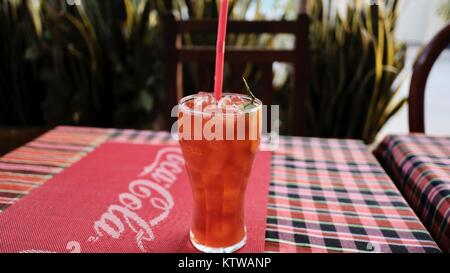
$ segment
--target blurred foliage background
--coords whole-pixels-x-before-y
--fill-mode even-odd
[[[308,113],[309,133],[315,136],[362,139],[369,143],[375,140],[377,134],[391,117],[397,113],[406,103],[406,98],[397,98],[402,81],[400,76],[405,64],[406,46],[395,39],[395,29],[398,16],[397,12],[398,0],[386,0],[378,5],[366,5],[364,1],[352,1],[347,5],[345,14],[331,13],[321,1],[312,1],[309,13],[312,17],[311,36],[311,76],[310,100],[307,105]]]
[[[158,112],[157,105],[163,95],[162,75],[160,27],[154,9],[154,1],[113,0],[105,1],[86,0],[80,1],[81,5],[69,5],[60,0],[0,0],[0,24],[2,39],[2,52],[0,91],[1,93],[0,124],[12,126],[55,124],[83,125],[105,127],[114,127],[153,128]]]
[[[153,1],[100,1],[86,0],[79,6],[64,5],[57,1],[41,1],[43,24],[48,26],[43,41],[52,51],[52,62],[42,74],[49,86],[46,99],[42,105],[45,121],[56,124],[61,122],[106,127],[120,127],[151,128],[152,117],[157,115],[155,104],[159,102],[163,92],[161,72],[163,68],[160,58],[161,52],[160,30],[157,19],[151,14],[154,9]]]
[[[441,6],[438,11],[439,13],[443,18],[445,20],[449,21],[450,19],[450,0],[443,0],[443,2]]]
[[[158,129],[161,102],[164,96],[164,65],[162,61],[163,51],[160,16],[167,12],[175,12],[181,20],[209,18],[217,18],[218,6],[215,0],[198,1],[194,0],[80,0],[67,2],[63,0],[0,0],[0,105],[0,126],[34,126],[60,124],[143,129]],[[396,41],[393,34],[397,16],[397,0],[380,1],[380,6],[370,6],[363,0],[351,0],[344,15],[330,8],[331,0],[309,1],[309,12],[312,21],[310,39],[312,49],[311,56],[311,88],[308,106],[308,136],[360,138],[370,143],[388,119],[398,111],[405,101],[394,99],[399,85],[398,77],[404,65],[405,46]],[[232,0],[230,6],[230,18],[235,19],[258,20],[266,19],[295,19],[297,0],[285,0],[280,14],[273,18],[260,11],[263,0]],[[228,45],[241,46],[281,47],[294,46],[292,37],[264,35],[237,34],[228,36]],[[290,89],[290,67],[274,64],[275,76],[276,98],[281,103],[282,119],[286,117],[285,107]],[[190,93],[198,91],[200,69],[196,64],[186,64],[185,69],[185,92]],[[215,35],[184,35],[185,44],[215,45]],[[259,74],[258,67],[248,63],[244,70],[254,89],[258,90]]]
[[[42,36],[42,26],[39,13],[24,2],[0,0],[0,93],[0,125],[17,125],[40,124],[44,122],[40,104],[45,97],[45,84],[41,77],[41,71],[45,61],[49,59],[48,56],[44,56],[41,40]]]

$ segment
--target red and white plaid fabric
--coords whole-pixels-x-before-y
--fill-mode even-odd
[[[269,193],[268,213],[266,231],[266,252],[441,252],[430,235],[365,145],[359,141],[347,140],[334,140],[288,137],[281,137],[280,147],[273,153],[271,182]],[[127,143],[167,144],[174,142],[169,133],[145,131],[59,127],[45,135],[0,159],[0,210],[4,210],[25,195],[71,165],[106,141],[111,140]]]
[[[450,137],[434,137],[422,135],[409,135],[407,136],[387,136],[375,152],[375,153],[402,192],[406,199],[412,207],[433,236],[443,251],[450,252]]]

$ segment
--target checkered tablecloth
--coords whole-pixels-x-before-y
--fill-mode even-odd
[[[450,253],[450,137],[435,137],[420,135],[411,135],[407,136],[387,136],[375,152],[380,161],[396,183],[406,199],[428,229],[442,250]]]
[[[273,153],[271,178],[268,207],[265,251],[270,252],[440,252],[440,250],[407,203],[362,142],[349,140],[325,140],[305,138],[281,137],[280,145]],[[127,143],[145,143],[158,144],[174,142],[168,133],[126,130],[59,127],[52,131],[0,159],[0,210],[4,210],[63,170],[79,160],[104,142],[111,140]]]

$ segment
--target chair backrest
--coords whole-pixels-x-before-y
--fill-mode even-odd
[[[409,99],[409,124],[411,133],[425,133],[424,110],[424,102],[426,85],[431,70],[437,59],[450,43],[450,23],[445,28],[440,31],[425,48],[421,53],[416,62],[413,69],[413,73],[411,81]]]
[[[305,104],[309,88],[308,74],[309,52],[309,30],[310,18],[305,14],[300,14],[297,21],[228,21],[228,33],[279,34],[293,34],[296,38],[295,48],[291,50],[280,50],[256,48],[249,48],[227,47],[226,60],[231,69],[230,82],[234,90],[242,89],[242,76],[246,63],[252,63],[257,64],[262,73],[260,85],[259,96],[265,105],[273,105],[273,62],[292,63],[294,70],[292,91],[289,100],[289,114],[288,123],[289,133],[293,135],[303,135],[306,118],[306,109]],[[207,46],[183,46],[182,41],[182,33],[213,34],[217,32],[217,20],[201,20],[179,21],[171,13],[164,16],[165,56],[167,90],[166,101],[166,124],[169,129],[174,120],[170,116],[171,109],[184,96],[182,63],[215,63],[215,47]],[[200,89],[205,90],[211,89],[209,85],[214,75],[214,70],[212,65],[199,66],[201,70]]]

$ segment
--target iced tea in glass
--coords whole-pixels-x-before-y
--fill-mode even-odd
[[[262,103],[257,99],[238,94],[225,94],[221,101],[216,101],[212,93],[200,93],[182,99],[179,105],[178,116],[178,132],[181,146],[191,184],[194,202],[193,219],[191,230],[191,241],[196,248],[202,252],[219,253],[228,253],[236,251],[246,244],[246,230],[244,212],[246,190],[255,156],[259,149],[261,137],[262,117]]]

